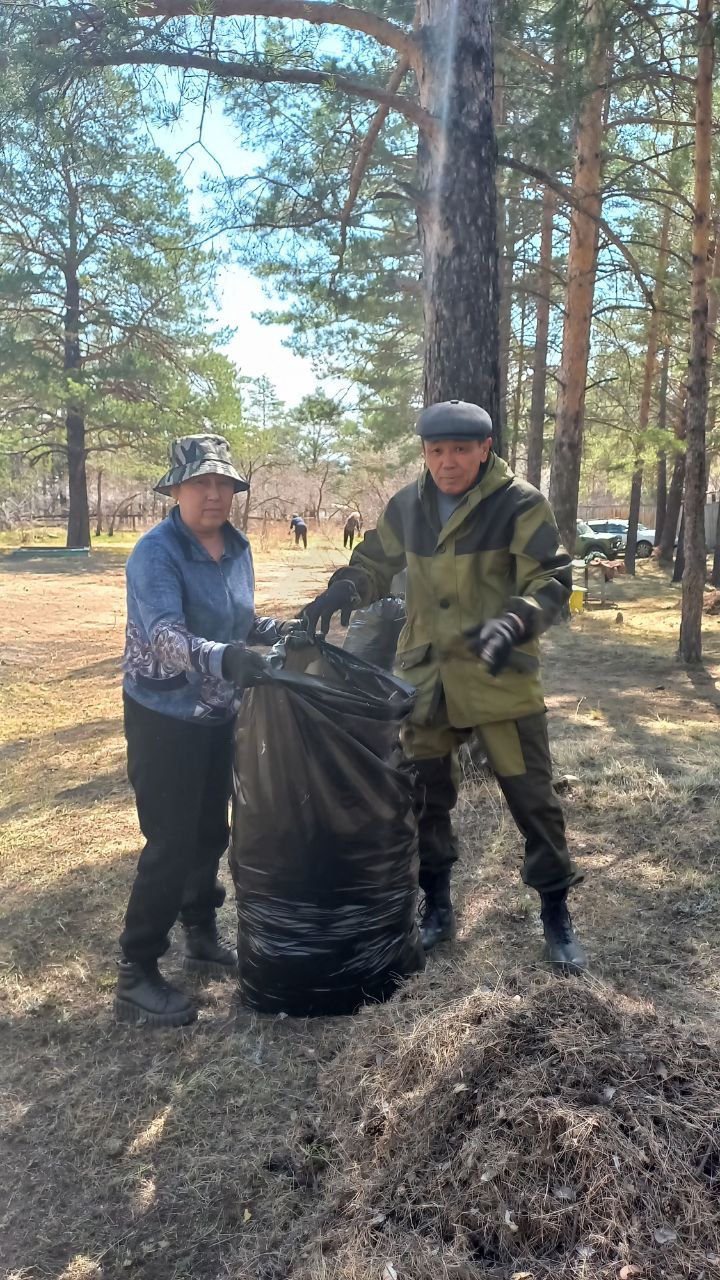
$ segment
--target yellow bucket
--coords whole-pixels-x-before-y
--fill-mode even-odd
[[[586,589],[574,587],[571,592],[569,604],[570,612],[575,613],[583,611],[585,606],[585,601]]]

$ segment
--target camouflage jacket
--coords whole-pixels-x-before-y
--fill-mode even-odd
[[[451,724],[466,727],[522,717],[543,710],[544,702],[539,670],[539,635],[556,620],[571,591],[571,560],[560,545],[556,523],[550,505],[536,488],[515,478],[506,463],[492,452],[477,481],[442,527],[438,516],[435,485],[428,472],[393,496],[373,530],[369,530],[353,552],[349,565],[333,577],[351,577],[364,605],[389,594],[392,576],[407,566],[407,621],[399,638],[396,672],[419,690],[414,718],[417,723],[429,723],[437,712],[443,691]],[[526,625],[528,639],[513,651],[508,668],[494,678],[466,645],[465,632],[507,611],[517,614]]]

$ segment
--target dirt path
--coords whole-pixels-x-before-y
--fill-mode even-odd
[[[118,674],[124,622],[122,563],[107,553],[79,568],[0,561],[0,629],[2,897],[0,1052],[4,1070],[0,1274],[19,1280],[105,1280],[134,1275],[150,1280],[270,1277],[286,1230],[316,1204],[326,1168],[337,1158],[323,1091],[327,1068],[339,1052],[362,1055],[365,1035],[384,1014],[370,1009],[360,1019],[310,1022],[263,1018],[236,1008],[230,989],[216,984],[198,990],[202,1014],[196,1027],[176,1035],[139,1035],[114,1026],[109,1017],[115,945],[139,841],[125,777]],[[720,841],[717,837],[720,622],[708,620],[708,670],[691,678],[673,661],[678,602],[655,569],[644,565],[641,579],[617,588],[618,609],[589,615],[548,638],[546,662],[556,771],[577,778],[563,790],[575,850],[589,877],[573,906],[593,960],[594,980],[715,1035],[720,1014],[717,920],[720,910]],[[521,989],[541,968],[536,903],[517,878],[520,844],[491,780],[474,778],[465,790],[458,815],[465,855],[459,880],[461,931],[456,947],[439,956],[407,994],[405,1016],[444,1004],[459,972],[486,986]],[[256,555],[259,611],[293,613],[344,558],[341,549],[324,547]],[[178,973],[177,955],[169,953],[169,974]]]

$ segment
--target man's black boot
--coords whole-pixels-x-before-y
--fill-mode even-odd
[[[137,963],[122,959],[118,966],[118,979],[114,1004],[114,1014],[118,1021],[162,1027],[175,1027],[188,1025],[197,1019],[197,1010],[186,995],[166,981],[159,972],[156,961]]]
[[[456,919],[450,896],[450,872],[423,877],[423,886],[425,898],[419,930],[421,941],[425,951],[429,951],[440,943],[454,938],[457,930]]]
[[[219,937],[215,920],[208,924],[192,926],[183,925],[184,937],[184,950],[183,969],[200,977],[222,979],[229,977],[237,979],[238,969],[238,958],[236,949],[230,946]]]
[[[541,917],[546,944],[546,954],[551,964],[569,973],[578,973],[587,969],[587,957],[573,930],[572,922],[567,906],[567,891],[541,894]]]

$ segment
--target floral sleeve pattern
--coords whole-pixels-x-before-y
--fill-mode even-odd
[[[210,665],[211,658],[218,645],[194,635],[182,623],[170,623],[164,622],[155,627],[151,632],[150,639],[157,662],[159,676],[167,676],[183,672],[193,671],[203,676],[211,676],[215,674]]]

